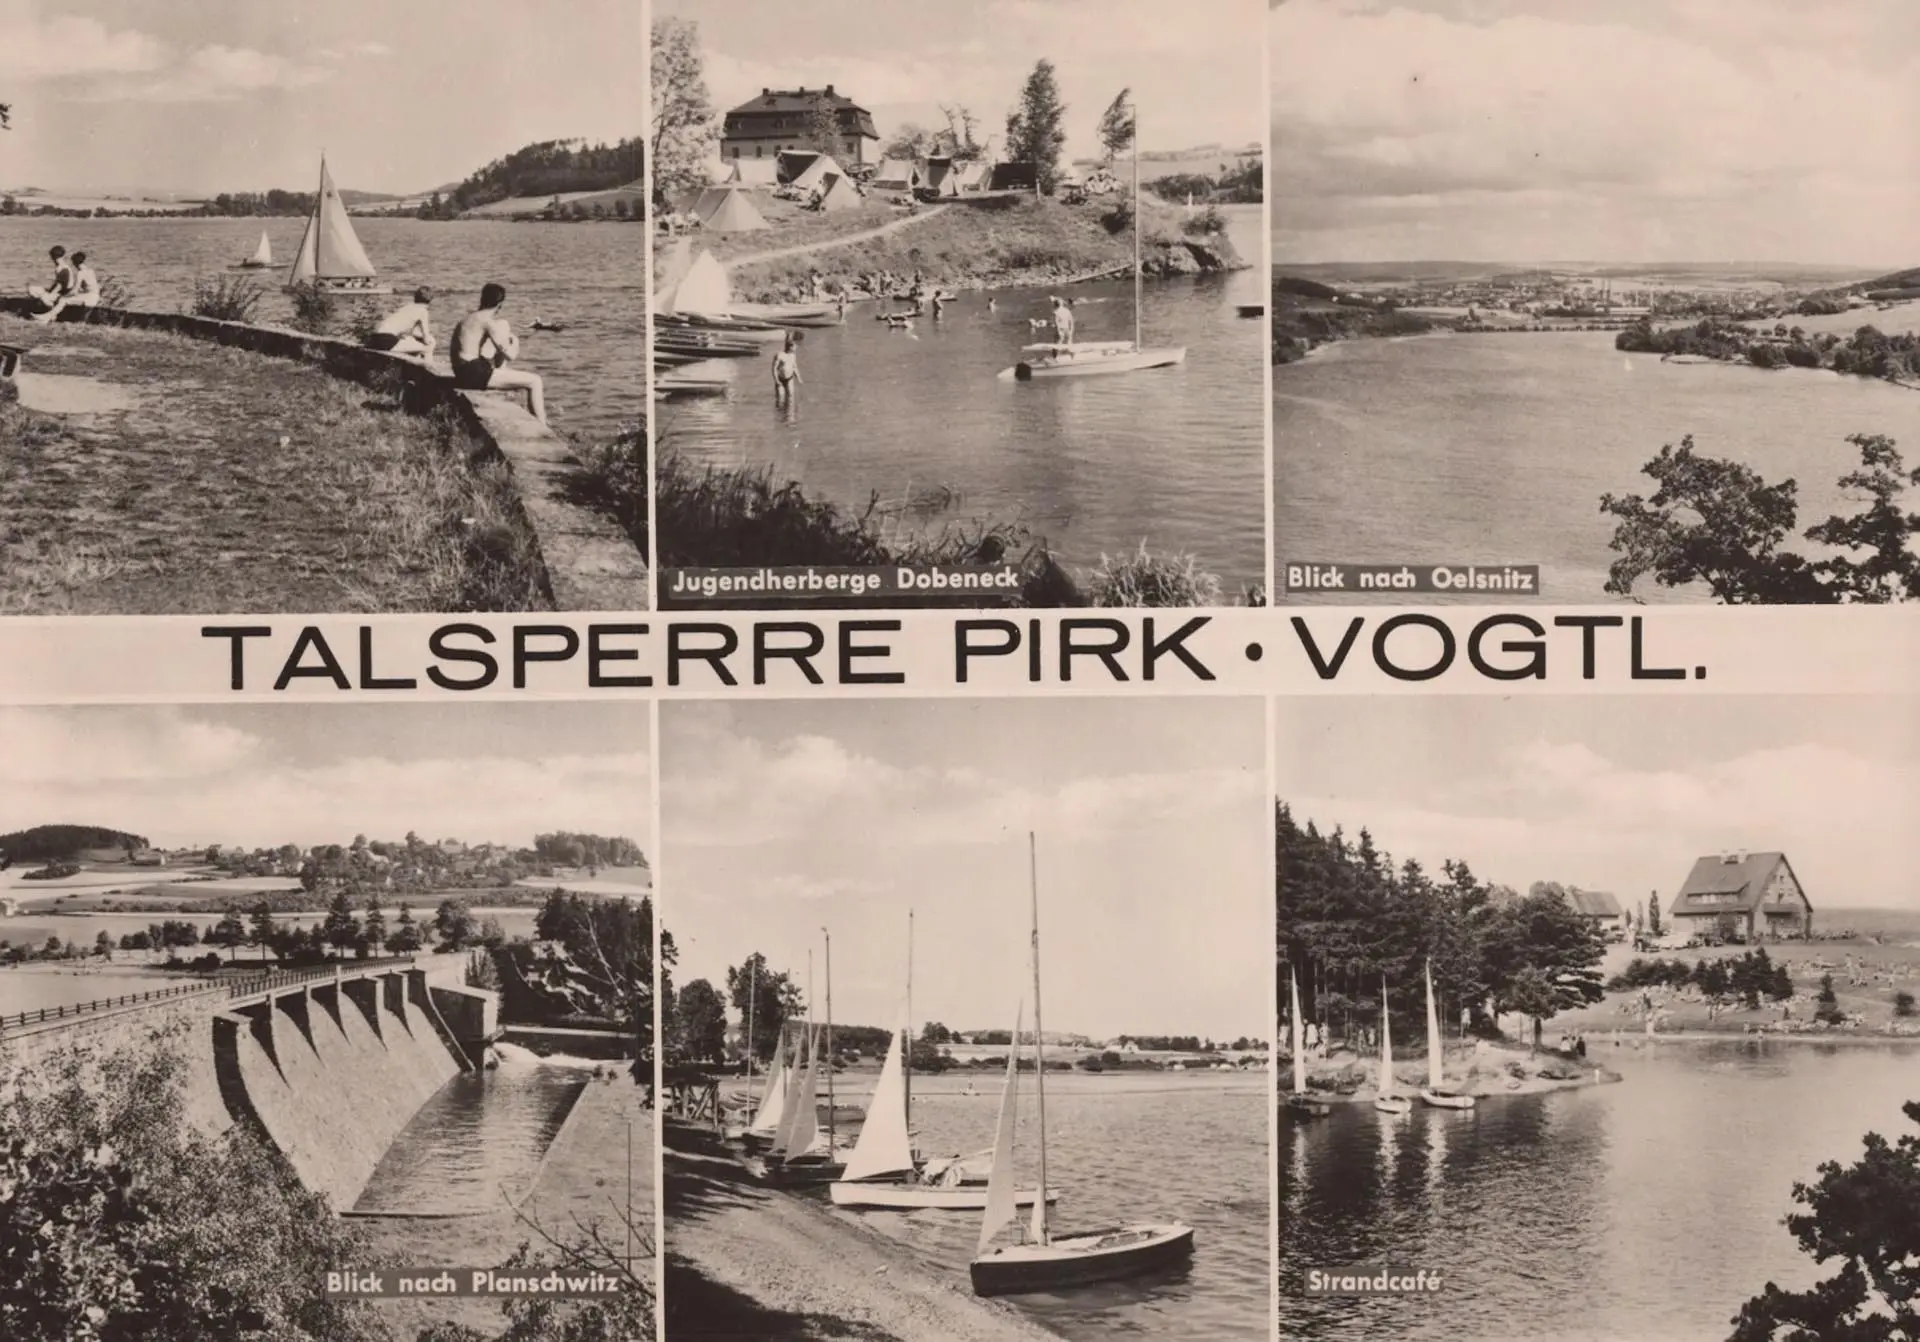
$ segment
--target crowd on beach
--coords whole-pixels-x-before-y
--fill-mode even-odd
[[[39,310],[31,316],[34,321],[53,322],[66,308],[92,308],[100,302],[100,283],[84,252],[75,252],[69,255],[64,247],[56,245],[50,249],[49,255],[53,265],[53,277],[46,286],[29,286],[28,293],[39,304]]]

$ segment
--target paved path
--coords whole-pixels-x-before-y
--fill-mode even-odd
[[[937,216],[949,208],[947,204],[938,204],[870,229],[813,243],[780,248],[730,259],[724,263],[730,269],[758,263],[837,248],[888,235]]]

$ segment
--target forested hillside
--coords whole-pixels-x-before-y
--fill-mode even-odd
[[[556,140],[527,145],[473,173],[450,192],[450,203],[455,209],[466,210],[511,198],[606,190],[640,181],[644,168],[644,141],[636,137],[622,140],[610,146],[601,142],[590,146],[583,140]]]

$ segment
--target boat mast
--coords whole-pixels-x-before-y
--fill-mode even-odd
[[[750,957],[747,963],[749,974],[749,1003],[747,1011],[747,1023],[746,1044],[747,1060],[748,1100],[750,1104],[753,1097],[754,1067],[754,987],[757,976],[755,960]]]
[[[1133,183],[1132,188],[1134,316],[1134,347],[1137,353],[1141,348],[1141,316],[1142,288],[1139,209],[1140,205],[1138,163],[1138,134],[1137,109],[1131,109],[1133,113],[1131,121]]]
[[[911,1146],[911,1073],[912,1012],[911,1004],[912,982],[913,910],[909,909],[907,949],[907,985],[905,1037],[902,1042],[905,1089],[904,1109],[909,1131],[909,1145]]]
[[[834,1158],[836,1139],[834,1087],[833,1081],[835,1056],[833,1046],[831,997],[831,939],[826,927],[822,927],[825,945],[826,999],[826,1045],[827,1065],[829,1160]]]
[[[318,289],[320,279],[325,274],[320,249],[323,242],[325,232],[324,221],[324,205],[327,177],[325,158],[323,149],[320,171],[320,178],[314,214],[314,241],[315,245],[314,268],[314,284]]]
[[[1035,1042],[1037,1119],[1039,1130],[1039,1189],[1036,1196],[1037,1205],[1034,1220],[1039,1229],[1039,1241],[1043,1246],[1049,1242],[1047,1222],[1047,1171],[1043,1039],[1040,993],[1040,972],[1037,885],[1037,856],[1035,835],[1029,831],[1030,876],[1031,942],[1035,992]]]

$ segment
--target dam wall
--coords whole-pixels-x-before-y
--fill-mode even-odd
[[[322,982],[298,986],[220,1014],[210,1030],[218,1092],[227,1112],[253,1126],[287,1158],[306,1186],[327,1196],[336,1211],[350,1210],[398,1134],[443,1084],[468,1066],[455,1036],[435,1006],[423,971],[398,969],[338,983]]]

